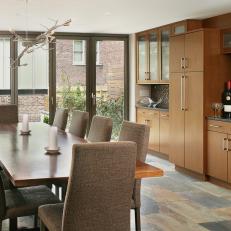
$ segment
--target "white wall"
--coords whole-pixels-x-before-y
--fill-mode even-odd
[[[130,62],[129,73],[130,73],[129,80],[129,89],[130,93],[129,98],[129,113],[130,121],[134,122],[136,121],[136,117],[135,102],[136,104],[135,95],[136,77],[136,70],[135,65],[136,61],[135,46],[135,34],[131,34],[129,37],[129,44],[130,48],[129,55]]]

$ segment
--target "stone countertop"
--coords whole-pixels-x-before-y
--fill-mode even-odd
[[[154,110],[164,112],[169,112],[169,109],[167,108],[156,108],[146,107],[138,105],[136,105],[136,108],[146,109],[150,110]]]
[[[208,121],[209,120],[213,120],[225,122],[231,122],[231,119],[230,119],[219,117],[207,116]]]

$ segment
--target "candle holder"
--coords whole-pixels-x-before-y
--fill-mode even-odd
[[[60,147],[59,147],[56,149],[50,149],[49,147],[45,147],[46,154],[49,155],[56,155],[60,154]]]
[[[27,136],[25,135],[30,135],[31,134],[31,130],[25,131],[20,130],[20,135]]]

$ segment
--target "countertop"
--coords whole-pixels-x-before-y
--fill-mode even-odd
[[[169,112],[169,109],[167,108],[156,108],[146,107],[138,105],[136,105],[136,108],[138,108],[152,110],[160,111],[165,112]]]
[[[231,119],[221,118],[223,117],[218,117],[208,116],[207,119],[210,120],[214,120],[218,121],[227,122],[231,123]]]

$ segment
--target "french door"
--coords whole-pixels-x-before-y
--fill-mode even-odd
[[[70,116],[73,110],[89,111],[91,119],[95,114],[112,118],[113,122],[113,133],[112,138],[117,138],[123,119],[128,119],[128,60],[128,39],[126,36],[121,38],[109,37],[85,37],[81,36],[65,37],[57,36],[55,46],[52,50],[50,55],[51,63],[54,68],[50,71],[50,116],[52,121],[56,107],[61,107],[68,108]]]

